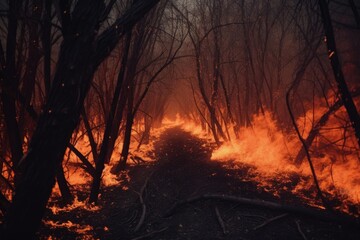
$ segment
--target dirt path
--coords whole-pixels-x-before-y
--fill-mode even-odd
[[[166,213],[179,201],[206,194],[235,196],[279,202],[288,201],[288,199],[278,199],[270,194],[260,190],[253,183],[243,181],[241,177],[248,173],[247,167],[235,170],[225,169],[221,164],[210,160],[211,149],[205,142],[178,128],[166,130],[156,144],[155,150],[157,161],[154,163],[128,167],[130,179],[127,192],[117,187],[103,189],[101,201],[101,210],[94,212],[85,211],[80,209],[55,216],[48,214],[47,219],[60,220],[64,222],[70,219],[73,223],[90,225],[93,230],[88,232],[90,239],[162,239],[166,240],[177,239],[319,239],[360,239],[359,230],[349,227],[290,214],[283,212],[220,200],[221,199],[201,200],[179,206],[170,215],[165,217]],[[65,227],[54,230],[43,229],[41,234],[57,236],[62,239],[75,239],[77,234],[67,231]],[[78,233],[78,239],[85,239],[84,234],[82,238]]]

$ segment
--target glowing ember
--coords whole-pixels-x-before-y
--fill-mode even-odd
[[[53,206],[48,207],[52,212],[55,216],[56,215],[62,212],[69,212],[76,209],[80,209],[88,211],[96,211],[100,210],[100,207],[92,204],[89,204],[85,201],[79,201],[77,197],[76,196],[72,204],[70,205],[66,205],[65,207]]]
[[[74,223],[70,221],[64,222],[63,223],[57,222],[50,220],[46,221],[44,221],[44,224],[53,229],[58,228],[66,228],[81,235],[81,239],[93,239],[92,236],[93,235],[88,233],[93,230],[93,227],[89,225],[82,225]],[[47,238],[50,239],[54,239],[51,237]]]
[[[123,191],[124,190],[126,190],[129,188],[127,186],[123,185],[124,180],[122,179],[126,179],[127,182],[130,181],[130,178],[128,174],[128,170],[124,171],[122,171],[120,176],[112,174],[110,171],[113,166],[109,165],[105,165],[104,171],[103,172],[102,181],[105,186],[122,186]]]

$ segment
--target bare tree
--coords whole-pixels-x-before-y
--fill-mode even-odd
[[[119,18],[108,28],[96,36],[99,29],[99,24],[108,13],[111,6],[107,6],[101,1],[91,1],[79,0],[73,8],[61,5],[67,1],[60,1],[60,9],[63,34],[63,40],[59,54],[59,57],[50,93],[42,114],[39,119],[27,153],[22,159],[19,166],[19,180],[11,206],[5,218],[3,239],[21,239],[33,237],[39,225],[54,183],[56,173],[73,131],[77,125],[81,109],[93,75],[97,67],[110,53],[124,34],[159,1],[137,1]]]

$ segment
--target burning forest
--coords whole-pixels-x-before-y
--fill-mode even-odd
[[[0,1],[0,171],[0,239],[266,239],[360,239],[360,80],[360,4],[353,0],[258,0],[61,0],[55,1],[33,0]]]

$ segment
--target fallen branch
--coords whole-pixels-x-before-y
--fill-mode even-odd
[[[215,207],[215,212],[217,219],[218,222],[222,230],[224,235],[225,235],[229,232],[226,229],[224,221],[221,216],[219,211],[217,207]]]
[[[146,179],[142,187],[141,188],[140,193],[138,193],[140,202],[142,207],[142,211],[141,216],[138,223],[135,228],[134,232],[137,232],[141,227],[144,222],[146,213],[146,205],[144,201],[144,197],[143,197],[145,189],[146,189],[147,184],[149,180],[152,175],[152,172]]]
[[[261,218],[265,220],[266,220],[266,217],[260,215],[250,214],[240,214],[240,216],[245,217],[252,217]]]
[[[169,228],[167,227],[166,227],[162,228],[162,229],[147,233],[147,234],[140,236],[136,237],[130,240],[137,240],[144,239],[149,237],[153,237],[152,236],[165,231]]]
[[[303,240],[307,240],[307,238],[303,231],[302,230],[300,226],[299,220],[295,220],[296,226],[297,224],[297,229],[301,236],[302,236]]]
[[[268,219],[261,224],[253,228],[253,230],[257,230],[277,220],[285,217],[289,215],[288,213],[284,213],[284,214],[279,215],[272,218]]]
[[[278,203],[268,201],[245,198],[227,195],[211,194],[205,194],[198,196],[194,197],[183,200],[176,203],[162,216],[164,217],[168,217],[174,214],[177,208],[183,205],[190,203],[196,202],[202,200],[216,200],[227,201],[263,208],[281,211],[309,217],[314,217],[321,220],[329,222],[334,222],[352,225],[352,226],[357,227],[359,226],[359,219],[351,216],[338,213],[331,211],[325,211],[317,208],[286,205]]]

